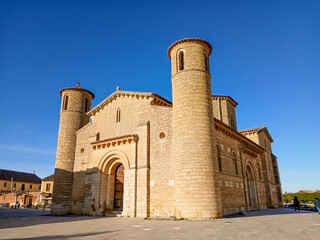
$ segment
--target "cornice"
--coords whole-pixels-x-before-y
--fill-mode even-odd
[[[210,55],[212,51],[212,47],[210,43],[205,40],[198,38],[184,38],[186,39],[182,39],[175,42],[169,47],[167,52],[168,54],[169,59],[171,59],[171,58],[170,54],[172,49],[176,46],[182,43],[195,42],[200,43],[205,45],[209,48],[209,52],[208,55]]]
[[[88,112],[87,115],[91,117],[101,110],[110,103],[111,103],[118,98],[125,97],[135,99],[133,98],[139,99],[143,99],[150,100],[150,104],[153,105],[157,105],[161,106],[172,107],[172,102],[166,99],[155,93],[146,92],[142,92],[124,91],[117,90],[117,91],[113,93],[99,104]]]
[[[126,135],[112,138],[104,139],[105,140],[96,141],[91,143],[93,150],[97,150],[102,149],[113,147],[119,145],[129,144],[133,142],[137,142],[138,140],[138,135],[136,134],[132,134],[134,135]]]
[[[268,130],[265,126],[261,127],[253,128],[249,129],[239,130],[239,131],[242,135],[247,136],[245,135],[257,134],[261,132],[265,132],[265,133],[267,137],[271,143],[274,142],[274,141],[270,134]]]
[[[235,131],[231,128],[219,120],[215,118],[214,121],[214,125],[216,130],[221,132],[230,137],[236,140],[242,144],[243,146],[243,152],[256,157],[256,156],[264,151],[264,149],[260,146],[238,132]]]
[[[212,95],[212,100],[216,100],[220,99],[221,100],[225,100],[229,102],[231,102],[229,103],[235,107],[239,104],[231,97],[227,95]]]
[[[92,97],[93,100],[95,96],[94,93],[93,93],[90,91],[80,87],[81,86],[77,86],[75,87],[70,87],[64,88],[60,90],[60,94],[62,97],[62,92],[66,90],[70,90],[83,91],[89,93]]]

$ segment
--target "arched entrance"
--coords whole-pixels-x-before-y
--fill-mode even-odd
[[[247,192],[248,198],[247,196],[248,206],[248,210],[256,210],[257,208],[257,198],[255,180],[254,175],[251,167],[248,165],[246,168],[246,178],[247,188]]]
[[[115,172],[115,178],[114,197],[114,211],[122,211],[123,209],[123,199],[124,181],[124,166],[123,164],[119,164],[116,169]]]
[[[128,212],[128,209],[136,209],[131,204],[130,199],[131,201],[132,197],[129,193],[132,185],[130,168],[128,156],[123,152],[118,150],[114,150],[108,152],[100,161],[98,167],[100,170],[100,183],[98,195],[99,201],[97,205],[98,212],[102,213],[110,213],[115,212],[118,214],[123,214]]]

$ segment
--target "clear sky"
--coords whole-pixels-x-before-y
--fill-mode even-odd
[[[22,1],[2,0],[0,4],[0,101],[2,105],[0,120],[0,168],[30,172],[34,171],[42,178],[53,173],[59,121],[60,99],[59,90],[65,87],[75,86],[78,81],[85,88],[95,93],[94,107],[115,90],[118,85],[123,90],[155,92],[171,101],[170,61],[167,55],[167,48],[175,41],[188,37],[200,37],[210,42],[214,48],[210,58],[213,94],[231,95],[239,104],[236,110],[238,130],[266,125],[275,141],[272,146],[274,154],[278,157],[283,192],[304,189],[320,189],[320,139],[320,110],[319,106],[320,74],[320,1],[303,0],[229,1],[79,1]]]

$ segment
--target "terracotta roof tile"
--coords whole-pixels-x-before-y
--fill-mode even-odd
[[[22,172],[0,169],[0,180],[4,180],[11,181],[11,178],[13,178],[13,181],[16,182],[21,182],[34,183],[41,184],[41,178],[40,178],[35,174]]]

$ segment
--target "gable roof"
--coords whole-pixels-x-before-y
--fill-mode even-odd
[[[0,180],[4,180],[11,181],[12,177],[14,182],[21,182],[32,183],[41,184],[41,178],[40,178],[35,174],[23,172],[14,171],[2,169],[0,169]]]
[[[265,126],[262,127],[250,128],[251,129],[238,130],[238,132],[242,133],[240,134],[246,135],[252,133],[259,133],[264,131],[266,135],[270,142],[274,142],[274,141],[270,134],[268,130]]]
[[[47,177],[42,179],[42,181],[54,181],[54,174],[51,175]]]
[[[114,100],[121,97],[130,97],[139,99],[139,98],[143,99],[146,98],[147,100],[151,99],[151,105],[156,105],[163,106],[172,107],[172,102],[155,93],[147,92],[141,92],[127,91],[117,90],[117,91],[113,93],[100,103],[88,112],[87,115],[90,116],[94,115],[98,112],[105,106],[112,102]]]

